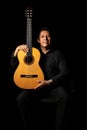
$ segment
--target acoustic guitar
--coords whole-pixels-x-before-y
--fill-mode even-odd
[[[29,52],[25,53],[26,52],[19,50],[21,51],[18,51],[17,57],[19,61],[19,63],[14,73],[14,78],[13,76],[14,82],[16,85],[17,86],[22,89],[34,89],[35,86],[38,85],[37,80],[44,80],[44,75],[42,69],[40,67],[39,62],[40,58],[40,54],[39,50],[33,47],[32,46],[32,8],[27,8],[25,11],[27,21],[26,24],[27,22],[26,33],[26,43],[29,48]]]

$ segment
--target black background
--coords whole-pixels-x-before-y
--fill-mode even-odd
[[[0,51],[0,81],[1,83],[0,90],[1,109],[0,114],[3,116],[0,116],[1,120],[1,126],[3,130],[6,126],[8,130],[9,129],[13,129],[13,128],[17,129],[21,127],[21,123],[20,118],[18,111],[16,107],[16,97],[20,92],[21,90],[14,85],[13,80],[13,71],[11,66],[10,65],[10,59],[12,51],[14,50],[17,45],[21,43],[25,43],[26,29],[25,9],[28,5],[33,7],[33,28],[32,26],[33,34],[33,45],[36,46],[36,34],[39,28],[43,26],[47,26],[52,30],[54,43],[54,47],[55,47],[62,50],[67,60],[70,70],[72,79],[74,82],[70,85],[75,87],[72,101],[71,106],[70,120],[71,128],[80,128],[83,126],[81,125],[82,121],[81,116],[82,114],[80,105],[81,99],[80,93],[81,89],[80,75],[81,71],[81,57],[82,47],[80,43],[82,39],[82,25],[81,27],[82,21],[82,14],[83,16],[82,8],[82,4],[77,2],[70,2],[56,1],[58,2],[52,1],[30,1],[26,0],[22,1],[21,0],[15,1],[17,0],[13,1],[3,1],[0,6],[2,7],[1,12],[0,10],[1,16],[1,22],[0,27],[1,25],[1,41],[0,46],[1,44]]]

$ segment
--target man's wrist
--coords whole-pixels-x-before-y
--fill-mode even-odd
[[[53,81],[52,79],[51,79],[48,80],[48,85],[54,82]]]

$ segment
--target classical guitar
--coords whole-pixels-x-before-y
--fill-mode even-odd
[[[27,21],[26,19],[27,23],[26,21],[27,25],[26,30],[26,43],[29,48],[29,52],[25,53],[25,52],[20,50],[17,55],[17,57],[19,61],[19,63],[14,73],[14,78],[13,76],[14,82],[16,85],[17,86],[22,89],[34,89],[35,86],[39,84],[35,81],[39,80],[43,80],[44,79],[44,75],[42,70],[39,65],[40,55],[40,54],[39,50],[34,47],[32,47],[32,8],[27,8],[25,11],[26,16],[25,14]]]

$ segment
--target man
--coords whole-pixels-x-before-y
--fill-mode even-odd
[[[52,48],[51,47],[51,34],[48,28],[42,28],[39,32],[38,34],[37,41],[39,43],[40,47],[39,49],[41,56],[39,64],[44,74],[44,80],[41,80],[35,81],[39,83],[37,84],[39,85],[35,86],[33,90],[26,90],[26,89],[21,92],[17,98],[17,101],[18,107],[20,111],[21,116],[24,122],[25,130],[31,130],[31,112],[32,108],[30,108],[34,105],[36,106],[39,104],[37,103],[46,105],[46,103],[49,104],[56,104],[56,108],[55,111],[56,113],[54,119],[55,123],[55,130],[61,130],[64,117],[65,110],[67,105],[68,97],[68,96],[65,86],[66,88],[65,82],[67,78],[68,72],[65,59],[62,53],[59,51]],[[17,55],[20,50],[24,51],[26,54],[29,50],[28,46],[23,44],[18,46],[17,46],[14,52],[11,57],[11,66],[18,65],[18,62]],[[39,129],[41,129],[44,127],[42,126],[43,127]],[[52,114],[51,112],[50,114]],[[42,112],[43,114],[43,111]],[[49,127],[50,129],[50,126]]]

